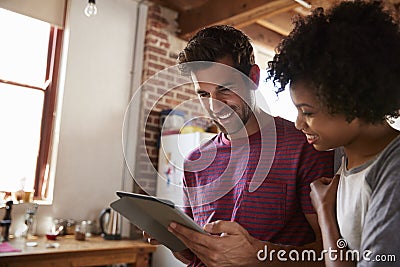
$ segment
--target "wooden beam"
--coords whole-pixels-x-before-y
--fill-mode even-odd
[[[290,31],[287,30],[267,20],[263,20],[265,19],[261,20],[257,20],[256,23],[262,26],[278,33],[285,36],[289,35]]]
[[[150,2],[151,2],[158,5],[163,6],[168,8],[179,12],[186,11],[192,9],[197,8],[205,4],[205,3],[210,0],[194,0],[196,1],[190,0],[150,0]]]
[[[298,4],[292,0],[229,0],[213,0],[215,1],[210,1],[201,7],[183,12],[178,17],[178,22],[180,26],[180,37],[184,39],[188,39],[198,30],[204,27],[219,24],[228,24],[240,28],[255,22],[259,19],[295,8]]]
[[[273,51],[274,51],[277,46],[280,42],[284,36],[281,35],[274,31],[268,29],[264,27],[257,24],[252,24],[242,28],[241,29],[252,41],[261,45]]]

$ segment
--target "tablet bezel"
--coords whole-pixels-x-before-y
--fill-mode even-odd
[[[150,235],[158,241],[173,251],[182,251],[187,247],[174,235],[168,231],[168,226],[172,221],[176,222],[201,233],[205,233],[205,231],[186,214],[181,209],[177,208],[173,202],[168,200],[146,195],[120,191],[115,192],[120,199],[110,204],[111,207],[138,227]]]

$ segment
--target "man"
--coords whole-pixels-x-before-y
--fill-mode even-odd
[[[190,154],[184,165],[185,176],[186,212],[190,216],[210,234],[202,234],[191,230],[175,223],[171,224],[169,230],[184,242],[189,249],[175,254],[177,258],[191,266],[250,266],[260,264],[265,264],[265,260],[281,264],[300,264],[296,261],[279,262],[275,255],[265,255],[268,251],[313,249],[318,253],[321,248],[321,236],[316,217],[309,198],[309,184],[314,180],[321,177],[331,177],[333,173],[333,152],[316,152],[301,132],[295,129],[294,124],[281,118],[275,118],[263,112],[256,106],[255,91],[259,82],[259,68],[254,62],[253,50],[248,37],[241,32],[229,26],[213,26],[202,30],[193,37],[179,56],[179,61],[182,71],[191,75],[197,93],[202,104],[221,131],[211,140],[202,145]],[[310,262],[305,262],[304,266],[310,266]]]

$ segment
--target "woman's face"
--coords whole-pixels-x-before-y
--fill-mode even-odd
[[[325,106],[323,107],[314,93],[313,89],[303,82],[297,82],[291,84],[290,91],[291,97],[298,111],[297,118],[295,124],[297,129],[302,131],[306,135],[308,143],[312,144],[315,149],[322,151],[331,149],[342,146],[347,146],[354,142],[360,133],[360,127],[359,120],[355,119],[350,122],[347,121],[344,115],[340,114],[329,114]]]

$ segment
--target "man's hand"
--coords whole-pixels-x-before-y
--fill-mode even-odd
[[[209,267],[218,266],[218,267],[229,266],[248,266],[254,263],[260,263],[257,259],[257,251],[263,248],[263,242],[254,238],[241,226],[237,222],[217,221],[212,223],[205,225],[204,230],[211,234],[203,234],[185,227],[176,223],[170,223],[169,231],[178,237],[203,263]]]
[[[189,264],[193,258],[194,256],[192,252],[188,249],[185,250],[180,252],[172,252],[172,253],[175,257],[176,258],[185,264]],[[142,232],[143,236],[143,240],[148,242],[149,244],[156,245],[160,245],[160,243],[154,238],[147,233],[147,232],[144,231]]]
[[[185,249],[185,250],[178,252],[172,252],[175,257],[176,258],[182,262],[182,263],[187,264],[188,264],[193,260],[194,256],[193,252],[189,249]]]
[[[341,176],[337,175],[333,178],[328,178],[324,177],[317,180],[310,184],[311,189],[310,196],[314,207],[318,214],[323,210],[329,211],[335,213],[336,197],[337,189],[340,177]]]
[[[143,240],[148,242],[150,244],[154,245],[158,245],[160,244],[156,239],[152,237],[147,233],[145,231],[141,232],[143,233]]]

